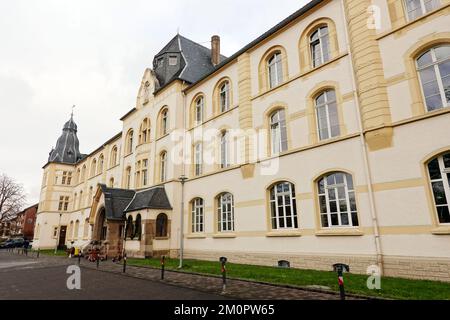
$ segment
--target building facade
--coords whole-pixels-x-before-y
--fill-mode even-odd
[[[141,257],[165,254],[177,257],[183,241],[185,257],[216,260],[225,255],[230,261],[254,264],[276,265],[278,260],[288,260],[293,267],[329,270],[335,262],[349,263],[353,272],[365,273],[370,266],[378,266],[384,275],[450,281],[450,134],[450,0],[314,0],[228,58],[220,55],[220,38],[213,35],[210,50],[178,34],[155,56],[152,68],[145,69],[134,108],[121,118],[123,130],[89,155],[79,153],[76,126],[72,118],[65,124],[62,135],[45,166],[34,240],[35,247],[48,248],[71,243],[79,247],[92,239],[105,241],[112,256],[122,252]]]

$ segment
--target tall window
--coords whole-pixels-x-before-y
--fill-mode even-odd
[[[134,228],[133,219],[131,215],[129,215],[127,220],[126,227],[126,238],[132,238],[134,233]]]
[[[91,206],[93,197],[93,188],[91,185],[89,188],[88,197],[87,201],[88,201],[87,205],[88,207]]]
[[[74,224],[72,220],[69,225],[68,232],[67,230],[68,237],[69,239],[73,239],[73,226]]]
[[[287,150],[287,133],[286,128],[285,111],[281,109],[274,112],[270,117],[270,126],[271,142],[271,146],[272,154],[275,155]]]
[[[326,228],[333,227],[341,227],[358,226],[358,221],[355,194],[353,183],[352,176],[346,173],[340,172],[335,172],[322,177],[318,182],[318,191],[321,220],[322,227]]]
[[[141,216],[139,213],[136,217],[135,223],[134,232],[133,238],[140,240],[141,240],[142,229],[141,220]]]
[[[88,238],[89,228],[89,219],[87,219],[89,218],[85,219],[84,226],[83,234],[83,238],[86,238],[84,239]]]
[[[161,136],[166,134],[168,133],[169,117],[169,113],[167,108],[165,108],[161,113],[161,125],[160,134]]]
[[[144,159],[143,161],[142,159],[142,173],[141,180],[142,178],[141,184],[142,186],[146,186],[148,183],[148,159]]]
[[[82,208],[83,202],[83,192],[84,191],[80,190],[79,199],[78,208]]]
[[[432,11],[440,6],[440,1],[438,0],[405,0],[405,5],[407,13],[408,19],[409,21],[414,20],[419,17],[431,11]]]
[[[192,201],[191,205],[192,205],[191,215],[192,223],[191,222],[192,229],[191,229],[193,234],[194,233],[204,232],[204,203],[202,198],[197,198]]]
[[[296,205],[295,193],[295,189],[294,185],[288,182],[281,182],[274,185],[270,190],[270,203],[271,215],[272,229],[283,229],[298,228],[297,214]]]
[[[194,125],[198,125],[202,123],[203,122],[204,104],[204,100],[203,96],[201,96],[196,99],[195,104]]]
[[[112,149],[111,153],[110,166],[110,167],[114,167],[117,163],[117,157],[118,151],[117,146],[114,146]]]
[[[99,174],[103,172],[104,161],[104,157],[102,153],[99,157],[97,170],[97,174]]]
[[[198,176],[202,174],[203,156],[202,143],[198,142],[200,143],[195,144],[194,149],[194,172],[195,176]]]
[[[94,177],[96,175],[96,171],[97,161],[96,159],[93,159],[91,164],[90,177]]]
[[[219,89],[220,110],[222,112],[224,112],[228,110],[230,106],[230,86],[228,81],[224,81],[221,85]]]
[[[227,131],[223,131],[220,137],[220,167],[222,168],[226,168],[230,166],[229,161],[229,139]]]
[[[133,149],[133,130],[129,130],[127,134],[126,141],[126,150],[127,154],[128,154],[132,153]]]
[[[60,196],[58,206],[58,211],[67,211],[68,209],[69,201],[69,197],[67,196]]]
[[[330,57],[329,43],[328,26],[322,26],[315,30],[310,37],[310,46],[312,59],[313,67],[319,66],[328,61],[329,61]]]
[[[125,188],[130,189],[131,185],[131,167],[127,167],[125,171]]]
[[[435,158],[428,162],[427,166],[430,180],[431,184],[431,188],[433,195],[435,205],[439,223],[450,223],[450,214],[449,210],[450,198],[450,152],[447,153]]]
[[[416,62],[423,93],[428,111],[432,111],[441,108],[450,106],[450,45],[441,45],[430,49],[421,55]]]
[[[315,100],[315,105],[319,136],[320,140],[331,138],[339,135],[340,133],[339,122],[337,110],[336,96],[334,90],[326,90],[318,95]]]
[[[147,143],[150,141],[150,120],[147,118],[145,118],[142,123],[140,129],[139,138],[139,142],[140,144]]]
[[[166,214],[162,213],[161,213],[157,216],[156,223],[156,237],[167,237],[168,235],[168,219]]]
[[[166,181],[167,169],[167,151],[166,153],[165,151],[160,154],[160,182],[162,182]]]
[[[283,80],[282,59],[282,57],[281,52],[276,52],[269,58],[267,62],[268,64],[268,73],[270,89],[280,84]]]
[[[71,183],[72,176],[72,172],[63,171],[63,174],[61,184],[64,185],[70,185]]]
[[[109,181],[109,187],[112,188],[114,187],[114,179],[112,176]]]
[[[78,196],[76,192],[74,195],[73,206],[73,210],[76,210],[77,208],[77,204]]]
[[[218,231],[221,232],[230,231],[234,231],[234,209],[233,198],[232,194],[228,193],[224,193],[218,196]]]
[[[135,165],[135,171],[136,169],[135,176],[135,186],[136,188],[140,187],[141,181],[141,161],[137,161]]]
[[[79,235],[79,224],[80,224],[79,220],[76,220],[74,230],[74,239],[78,239]]]

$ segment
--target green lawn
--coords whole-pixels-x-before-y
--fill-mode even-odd
[[[40,254],[54,256],[67,256],[67,255],[66,251],[62,250],[57,250],[56,255],[54,249],[46,249],[44,250],[40,250]],[[37,250],[33,250],[33,252],[37,252]]]
[[[346,292],[371,296],[398,299],[450,299],[450,283],[422,280],[414,280],[386,277],[381,277],[381,290],[371,290],[366,287],[367,276],[349,273],[344,275],[345,285]],[[300,286],[315,285],[327,286],[338,292],[337,275],[333,272],[297,269],[288,269],[272,267],[227,263],[227,273],[228,277],[267,282],[277,284],[287,284]],[[181,271],[193,272],[198,273],[220,275],[220,263],[216,262],[195,260],[184,260],[184,266]],[[126,263],[130,265],[160,267],[160,259],[137,259],[129,258]],[[166,269],[177,269],[178,265],[178,259],[166,259]]]

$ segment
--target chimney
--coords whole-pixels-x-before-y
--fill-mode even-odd
[[[217,35],[213,35],[211,39],[211,61],[214,66],[215,66],[220,63],[220,37]]]

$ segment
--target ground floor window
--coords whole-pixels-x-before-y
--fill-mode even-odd
[[[168,219],[166,214],[162,213],[161,213],[157,216],[156,223],[156,237],[167,237],[168,233],[167,231],[168,229]]]
[[[439,223],[450,223],[450,214],[449,210],[450,198],[450,151],[444,154],[435,158],[428,162],[427,166],[430,180],[432,193],[437,214]]]
[[[280,182],[272,186],[270,190],[270,207],[271,213],[272,229],[283,229],[298,228],[297,213],[296,206],[295,193],[295,189],[294,185],[288,182]]]
[[[322,227],[326,228],[333,227],[341,227],[358,226],[358,221],[356,203],[355,194],[352,177],[350,174],[339,172],[335,172],[323,176],[318,182],[318,191],[321,220]]]
[[[228,193],[224,193],[218,196],[218,232],[230,231],[234,231],[234,209],[233,198],[232,194]]]
[[[192,228],[191,226],[192,233],[197,233],[204,232],[204,206],[203,199],[201,198],[197,198],[192,201],[191,222]]]

